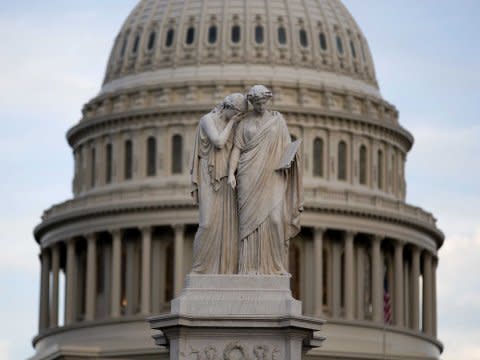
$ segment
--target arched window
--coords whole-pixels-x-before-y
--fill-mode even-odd
[[[172,139],[172,156],[171,154],[172,162],[172,174],[180,174],[182,173],[183,163],[183,140],[181,135],[174,135]]]
[[[140,35],[137,35],[135,38],[132,50],[132,53],[135,54],[137,53],[140,40]]]
[[[343,181],[347,180],[347,147],[345,142],[341,141],[338,145],[338,180],[342,180]]]
[[[355,46],[352,39],[351,41],[350,39],[350,45],[351,51],[353,58],[356,58],[356,51]]]
[[[195,28],[193,27],[189,27],[186,34],[185,43],[188,45],[190,45],[194,43],[195,37]]]
[[[289,271],[291,275],[291,286],[292,296],[296,299],[300,299],[300,286],[301,282],[300,275],[300,249],[298,245],[290,242],[289,251]]]
[[[112,155],[113,157],[112,148],[112,144],[107,144],[105,148],[105,161],[106,167],[105,178],[105,182],[108,184],[112,182],[113,168],[113,161]]]
[[[327,42],[325,34],[326,33],[320,32],[319,37],[320,48],[325,51],[326,49],[327,51]]]
[[[133,150],[132,141],[130,140],[126,140],[124,146],[124,174],[124,178],[127,180],[132,178],[133,172]]]
[[[84,178],[83,174],[84,162],[83,148],[81,147],[79,147],[77,151],[78,151],[78,158],[77,169],[78,173],[77,182],[78,189],[81,191],[84,185]]]
[[[344,53],[343,43],[341,38],[338,34],[336,37],[336,43],[338,52],[343,55]]]
[[[208,34],[208,42],[211,44],[215,44],[217,40],[217,34],[218,32],[217,27],[216,25],[212,25],[209,27]]]
[[[174,37],[174,29],[169,29],[166,36],[165,43],[165,47],[169,48],[170,47],[173,45]]]
[[[287,39],[286,30],[283,26],[280,26],[278,29],[278,40],[279,44],[284,45],[287,43]]]
[[[148,42],[147,49],[150,51],[154,49],[156,40],[156,32],[154,31],[153,30],[150,34]]]
[[[392,153],[391,160],[391,170],[392,168],[391,175],[391,183],[392,189],[395,193],[397,189],[397,170],[396,157],[395,153]]]
[[[314,176],[323,177],[323,156],[324,150],[323,139],[319,138],[314,139],[313,150],[313,174]]]
[[[233,25],[231,31],[231,41],[234,43],[239,43],[241,39],[241,29],[239,25]]]
[[[363,43],[361,39],[362,38],[359,38],[361,51],[362,55],[363,62],[364,61],[366,61],[366,57]]]
[[[378,187],[379,189],[383,189],[383,185],[384,169],[384,163],[383,165],[384,160],[383,156],[383,152],[382,150],[378,150],[377,169],[377,179]]]
[[[302,29],[299,32],[299,37],[300,43],[302,47],[308,47],[308,39],[306,30]]]
[[[90,175],[91,175],[90,182],[91,187],[93,187],[95,186],[96,174],[96,150],[94,147],[91,149],[91,153],[90,164],[91,168]]]
[[[155,176],[156,174],[157,167],[156,166],[156,155],[157,151],[156,140],[154,137],[149,137],[147,141],[147,176]]]
[[[365,185],[367,184],[367,149],[365,145],[361,145],[359,153],[359,167],[360,165],[359,174],[359,180],[360,184]]]
[[[264,41],[264,27],[261,25],[257,25],[255,28],[255,40],[257,44],[262,44]]]
[[[123,57],[125,53],[127,45],[128,40],[128,36],[126,35],[123,41],[122,47],[120,53],[120,57]]]

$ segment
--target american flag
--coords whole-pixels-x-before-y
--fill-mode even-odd
[[[390,293],[388,287],[388,281],[386,276],[385,275],[384,282],[384,323],[390,325],[392,324],[392,313],[391,298]]]

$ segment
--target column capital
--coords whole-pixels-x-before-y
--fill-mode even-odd
[[[142,235],[145,235],[145,233],[149,233],[149,232],[151,233],[153,227],[150,225],[145,225],[147,226],[143,226],[139,227],[140,232],[141,230]]]
[[[313,232],[317,234],[319,233],[323,233],[322,234],[326,232],[327,230],[327,228],[318,226],[314,227],[313,228]]]
[[[381,244],[381,242],[387,237],[384,235],[378,234],[374,234],[370,236],[371,240],[373,244]]]
[[[68,248],[68,245],[73,244],[75,244],[76,240],[76,237],[70,237],[68,238],[67,238],[64,240],[63,241]]]
[[[405,241],[401,239],[394,239],[394,246],[397,248],[402,248],[406,245],[406,241]]]
[[[113,228],[115,229],[110,229],[108,230],[113,237],[121,236],[122,232],[122,230],[117,228]]]
[[[181,224],[179,223],[177,224],[173,224],[171,225],[172,229],[176,232],[178,232],[182,231],[183,232],[185,228],[185,224]]]
[[[89,242],[96,241],[96,233],[89,233],[85,235],[86,240]]]
[[[357,233],[357,232],[349,230],[348,230],[344,232],[345,240],[353,240]]]
[[[433,254],[432,254],[428,251],[426,250],[422,252],[422,254],[423,258],[433,263],[433,258],[434,258]]]
[[[413,245],[415,246],[412,246],[412,255],[416,256],[420,256],[420,255],[423,250],[422,248],[417,245]]]

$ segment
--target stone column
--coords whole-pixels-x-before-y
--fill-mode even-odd
[[[314,290],[315,308],[314,312],[317,317],[321,317],[323,312],[323,253],[323,241],[324,229],[320,228],[314,228],[314,278]]]
[[[151,227],[145,227],[141,229],[142,235],[142,265],[141,304],[141,312],[144,314],[149,314],[151,311],[151,248],[152,250],[151,241]]]
[[[41,271],[40,294],[40,301],[39,332],[41,332],[49,327],[49,290],[50,286],[49,282],[50,262],[50,255],[46,249],[42,249],[40,256],[39,256],[41,264]]]
[[[135,240],[127,238],[125,240],[126,262],[125,266],[126,270],[126,279],[125,283],[127,304],[126,308],[126,312],[128,315],[132,315],[136,313],[137,298],[136,293],[138,290],[138,284],[136,275],[137,267],[136,268]]]
[[[184,278],[183,268],[184,244],[184,225],[177,224],[173,226],[174,231],[175,235],[174,242],[174,297],[178,296],[182,290]]]
[[[333,317],[340,317],[341,297],[341,244],[337,241],[333,241],[332,244],[332,304],[331,311]]]
[[[344,276],[345,274],[344,285],[344,294],[345,316],[346,320],[352,320],[354,317],[354,239],[355,233],[351,232],[346,232],[345,235],[345,269]]]
[[[433,332],[433,336],[437,338],[437,293],[436,278],[436,274],[438,263],[438,259],[436,256],[433,260],[432,269],[432,314],[433,326],[432,324]]]
[[[412,285],[411,293],[412,305],[411,309],[412,322],[411,322],[413,330],[419,330],[419,287],[420,265],[420,249],[414,246],[412,253],[412,273],[411,271],[412,276],[411,287]]]
[[[50,327],[55,328],[53,327],[58,327],[58,317],[59,283],[60,261],[59,245],[57,243],[51,247],[52,257],[52,287],[50,303]]]
[[[112,271],[111,282],[112,286],[111,291],[111,317],[120,317],[121,286],[121,256],[122,240],[121,238],[122,234],[121,230],[113,230],[112,233]]]
[[[371,247],[372,265],[372,294],[373,316],[374,321],[379,323],[383,323],[383,285],[382,281],[383,273],[383,268],[381,252],[381,243],[382,237],[375,235],[372,239]]]
[[[403,252],[404,244],[400,241],[396,241],[395,246],[394,261],[395,287],[394,296],[395,294],[394,307],[394,314],[395,324],[398,326],[404,326],[404,304],[403,300],[404,294],[403,288],[404,290],[403,257]]]
[[[357,315],[357,319],[363,320],[365,316],[364,313],[365,305],[364,307],[365,295],[365,285],[364,281],[365,277],[365,251],[363,246],[357,246],[357,263],[356,270],[357,284],[356,288],[357,294],[357,305],[356,311]]]
[[[87,237],[87,266],[86,289],[86,313],[85,318],[88,322],[94,320],[96,311],[97,279],[97,253],[96,234],[88,234]]]
[[[151,263],[152,279],[151,280],[152,285],[151,292],[151,311],[156,314],[160,312],[165,302],[164,296],[165,292],[164,288],[166,275],[165,272],[165,248],[163,245],[163,239],[153,239],[151,248],[152,250],[152,258],[156,260]]]
[[[75,240],[70,238],[67,242],[67,249],[66,272],[65,311],[65,324],[68,325],[72,324],[75,320],[76,308],[76,300],[75,302],[76,294],[76,285],[75,280],[76,276],[76,267],[75,244]]]
[[[423,332],[429,335],[433,335],[433,316],[432,318],[433,311],[432,307],[433,303],[432,298],[432,258],[429,252],[425,252],[423,262],[423,294],[422,298],[423,300],[422,304],[423,326]]]

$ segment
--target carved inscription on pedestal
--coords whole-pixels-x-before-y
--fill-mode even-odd
[[[238,341],[234,341],[227,344],[222,352],[218,351],[216,346],[211,344],[199,349],[191,346],[188,354],[181,353],[182,357],[188,360],[282,360],[280,355],[281,353],[278,347],[274,346],[273,348],[267,345],[257,345],[250,347]]]

